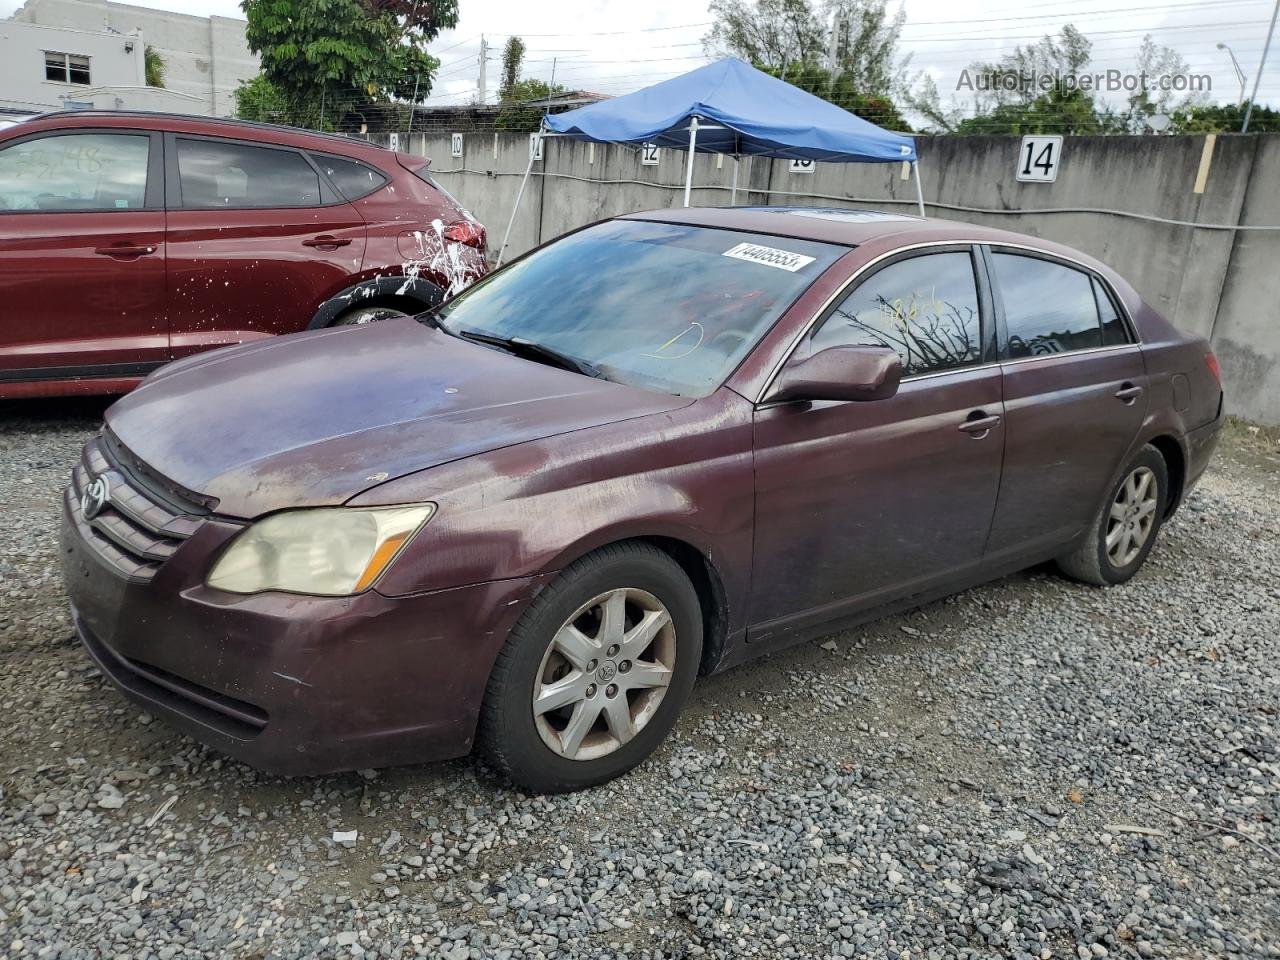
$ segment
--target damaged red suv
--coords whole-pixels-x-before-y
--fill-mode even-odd
[[[35,118],[0,133],[0,398],[126,392],[156,367],[201,351],[285,333],[422,312],[485,274],[485,230],[430,178],[426,158],[391,152],[359,140],[260,124],[150,113],[74,111]]]

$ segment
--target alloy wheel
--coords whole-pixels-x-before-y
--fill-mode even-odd
[[[1110,508],[1105,544],[1108,559],[1117,569],[1127,566],[1139,555],[1150,536],[1156,519],[1158,484],[1152,469],[1142,465],[1130,473],[1121,485]]]
[[[578,609],[554,634],[538,668],[532,693],[532,712],[541,741],[556,754],[572,760],[591,760],[610,754],[632,740],[652,719],[667,692],[675,669],[677,640],[673,620],[665,605],[649,592],[634,588],[620,588],[598,595]]]

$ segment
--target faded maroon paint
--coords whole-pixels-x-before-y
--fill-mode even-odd
[[[929,599],[1057,555],[1077,537],[1123,463],[1145,442],[1158,442],[1183,475],[1176,497],[1203,472],[1221,421],[1221,392],[1205,363],[1205,341],[1175,331],[1110,270],[1078,254],[1028,237],[933,221],[849,225],[743,210],[660,211],[642,216],[860,244],[814,281],[717,392],[695,401],[657,395],[540,366],[400,321],[253,345],[174,365],[111,410],[107,420],[126,446],[170,480],[220,499],[219,515],[244,518],[293,505],[344,502],[357,507],[432,500],[439,511],[370,592],[350,599],[322,600],[270,594],[246,598],[216,594],[200,584],[234,526],[224,518],[183,544],[151,584],[121,588],[78,540],[72,505],[64,518],[64,567],[71,599],[98,643],[266,712],[265,732],[241,743],[201,728],[189,707],[158,706],[187,730],[261,766],[296,771],[451,756],[468,750],[492,659],[519,611],[547,578],[591,549],[632,537],[685,545],[702,557],[714,584],[718,619],[708,634],[706,669],[719,669],[811,634]],[[842,285],[875,259],[915,244],[1015,243],[1082,261],[1110,280],[1132,315],[1143,345],[1021,363],[999,362],[905,382],[892,399],[864,402],[762,403],[768,386],[804,330]],[[311,688],[270,678],[280,664],[306,669]],[[349,735],[327,697],[358,718],[363,733]],[[1129,404],[1114,394],[1138,377],[1143,399]],[[985,433],[959,429],[978,414],[998,418]],[[449,665],[444,681],[427,680],[427,665]],[[1050,504],[1026,484],[1048,485]],[[1174,376],[1187,384],[1175,403]],[[307,726],[303,703],[320,717]]]
[[[176,196],[169,136],[153,136],[151,172],[162,179],[147,196],[161,205],[154,209],[81,212],[0,212],[0,299],[10,322],[0,325],[0,398],[124,392],[139,384],[142,375],[121,365],[155,365],[213,348],[308,329],[320,308],[358,284],[409,273],[441,291],[458,289],[487,272],[483,249],[442,240],[435,226],[469,219],[469,215],[411,171],[427,161],[396,154],[359,140],[321,136],[299,130],[172,115],[73,111],[34,119],[0,132],[0,146],[41,134],[90,130],[203,136],[289,147],[354,159],[380,170],[390,182],[363,199],[310,208],[183,210],[163,199]],[[151,250],[147,254],[120,259],[96,251],[119,244]],[[331,238],[343,244],[332,248],[313,242]],[[357,297],[341,301],[351,307],[370,301]],[[405,300],[401,306],[415,311],[424,305]]]

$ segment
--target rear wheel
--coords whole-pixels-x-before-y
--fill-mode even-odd
[[[625,544],[603,549],[569,566],[537,597],[515,627],[499,655],[488,686],[480,724],[479,746],[489,761],[515,783],[537,792],[565,792],[604,782],[631,769],[652,753],[671,729],[693,685],[701,655],[702,623],[697,595],[687,576],[666,554],[645,544]]]
[[[1149,445],[1144,447],[1126,468],[1093,522],[1089,534],[1069,553],[1057,558],[1056,563],[1063,572],[1084,582],[1100,585],[1121,584],[1132,577],[1142,565],[1153,546],[1162,522],[1168,489],[1167,465],[1159,451]]]

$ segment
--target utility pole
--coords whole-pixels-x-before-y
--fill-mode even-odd
[[[829,73],[828,101],[832,98],[836,76],[838,51],[840,36],[840,28],[841,24],[839,12],[833,12],[827,57],[827,66]]]
[[[1272,15],[1265,45],[1262,53],[1249,104],[1244,118],[1241,133],[1247,133],[1252,111],[1256,101],[1260,82],[1277,20],[1277,15],[1280,15],[1280,0],[1276,0],[1276,4]]]
[[[478,91],[478,100],[481,105],[487,103],[487,54],[488,50],[487,43],[483,34],[480,39],[479,62]]]

